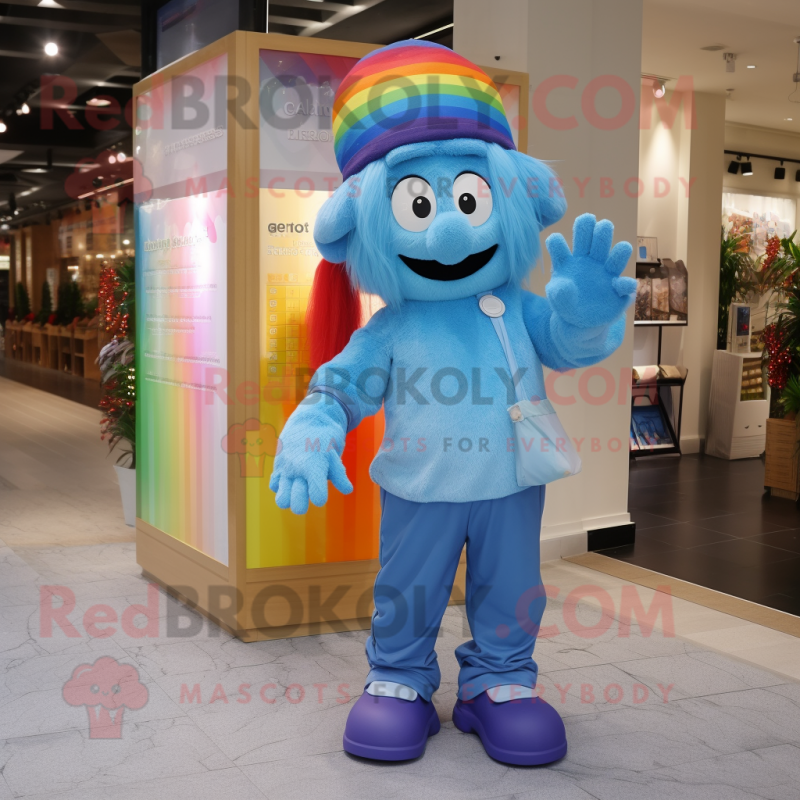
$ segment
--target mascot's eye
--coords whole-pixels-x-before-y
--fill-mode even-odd
[[[95,685],[92,685],[90,689],[91,693],[95,694],[99,692],[99,685]]]
[[[392,210],[395,218],[400,226],[406,230],[414,232],[420,232],[427,229],[436,215],[436,200],[433,190],[429,184],[421,178],[412,175],[400,181],[396,186],[392,195]]]
[[[481,225],[487,221],[492,211],[492,197],[490,187],[484,179],[475,173],[463,173],[456,178],[453,184],[453,198],[457,207],[467,218],[471,226],[476,227]]]

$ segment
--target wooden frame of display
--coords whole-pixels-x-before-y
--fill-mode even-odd
[[[371,591],[379,565],[377,559],[316,563],[253,569],[246,566],[246,491],[235,454],[228,455],[228,566],[136,517],[136,559],[147,577],[236,636],[246,641],[369,628],[372,610]],[[247,179],[260,173],[259,129],[237,125],[228,104],[228,218],[230,222],[227,253],[228,369],[232,386],[259,380],[260,342],[257,334],[260,310],[260,281],[259,196],[247,191]],[[220,55],[227,54],[229,75],[242,76],[250,87],[259,87],[259,50],[272,50],[359,58],[381,46],[315,38],[237,31],[149,76],[134,86],[134,99],[152,89],[156,81],[167,82]],[[292,590],[302,599],[299,617],[290,609],[286,624],[263,627],[252,616],[253,601],[261,590],[279,586]],[[484,67],[491,78],[519,86],[519,150],[527,152],[528,74]],[[337,604],[335,617],[316,620],[309,618],[310,593],[323,600],[341,585],[347,590]],[[463,603],[466,567],[463,553],[450,603]],[[244,423],[251,412],[237,401],[228,406],[228,426]],[[241,109],[252,119],[259,119],[258,92],[253,90]],[[242,605],[225,607],[214,598],[233,588]]]

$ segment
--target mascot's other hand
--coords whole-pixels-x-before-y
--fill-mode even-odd
[[[573,231],[573,249],[571,253],[563,235],[556,233],[547,238],[546,245],[552,261],[552,277],[546,288],[546,294],[555,313],[562,319],[579,328],[586,328],[609,324],[622,314],[635,298],[636,280],[620,276],[633,252],[629,242],[620,242],[612,248],[614,226],[608,219],[597,222],[593,214],[583,214],[576,219]]]
[[[317,506],[323,506],[328,500],[328,479],[342,494],[348,494],[354,490],[347,476],[341,458],[345,440],[346,424],[345,412],[337,402],[319,394],[311,396],[298,406],[285,425],[279,440],[279,448],[270,482],[270,489],[276,493],[276,504],[283,509],[290,508],[294,514],[303,514],[307,512],[310,502]]]

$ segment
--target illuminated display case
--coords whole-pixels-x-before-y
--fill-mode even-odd
[[[310,380],[304,313],[319,256],[312,237],[317,210],[342,180],[333,155],[330,111],[337,85],[359,58],[379,46],[238,31],[148,77],[135,87],[136,124],[134,145],[137,275],[137,560],[147,575],[245,641],[368,627],[372,608],[372,587],[378,566],[379,491],[367,471],[383,436],[383,414],[365,420],[348,437],[343,460],[356,491],[345,497],[331,487],[328,504],[301,517],[277,508],[269,480],[281,430]],[[485,68],[498,85],[515,138],[523,151],[527,138],[528,75]],[[375,297],[362,297],[365,319],[381,305]],[[454,589],[454,601],[463,599],[463,562]]]

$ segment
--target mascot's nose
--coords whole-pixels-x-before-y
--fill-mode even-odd
[[[472,253],[474,244],[473,230],[463,214],[457,211],[451,211],[438,214],[428,229],[426,236],[426,242],[430,258],[446,265],[455,265]]]

